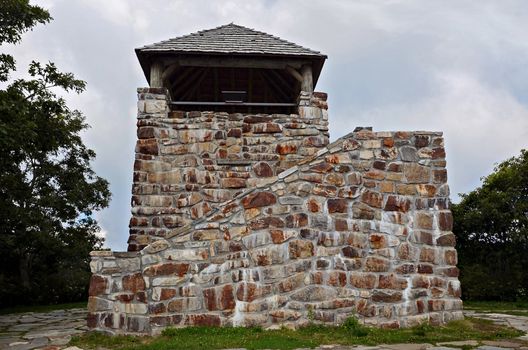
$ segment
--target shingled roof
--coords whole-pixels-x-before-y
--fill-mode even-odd
[[[290,56],[309,56],[313,57],[326,58],[326,56],[317,51],[298,45],[272,35],[242,26],[231,23],[226,25],[220,26],[212,29],[204,30],[141,47],[136,49],[137,53],[158,52],[183,53],[196,53],[248,55]]]

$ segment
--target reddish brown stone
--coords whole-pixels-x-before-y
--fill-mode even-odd
[[[351,246],[346,246],[342,248],[342,252],[343,256],[350,258],[362,257],[360,256],[362,256],[361,251],[361,250]]]
[[[397,163],[394,162],[390,163],[387,169],[388,171],[393,172],[401,172],[402,170],[402,165],[401,163]]]
[[[90,328],[95,328],[97,327],[98,319],[98,314],[94,313],[88,313],[87,318],[87,327]]]
[[[329,273],[329,275],[328,284],[332,286],[338,287],[342,287],[346,286],[347,282],[347,276],[345,272],[341,271],[333,271]]]
[[[379,249],[387,247],[387,239],[385,235],[377,234],[372,234],[369,236],[370,246],[373,249]]]
[[[342,186],[346,183],[345,182],[343,175],[338,173],[329,173],[325,178],[325,183],[332,185],[338,186]]]
[[[148,139],[155,138],[155,129],[152,127],[139,127],[137,131],[137,135],[138,139]]]
[[[124,276],[122,280],[123,290],[128,291],[135,293],[139,291],[143,291],[146,289],[146,285],[142,275],[141,273],[137,273],[125,276]]]
[[[283,243],[286,239],[286,238],[283,231],[281,230],[270,230],[270,235],[272,239],[273,243],[278,244]]]
[[[177,289],[163,288],[161,290],[160,296],[160,300],[166,300],[171,299],[176,296],[177,296]]]
[[[349,227],[348,228],[348,223],[346,219],[341,219],[337,218],[333,221],[335,221],[335,230],[338,231],[342,232],[343,231],[348,231]]]
[[[450,268],[446,268],[442,269],[441,273],[445,276],[450,277],[458,277],[459,275],[459,269],[456,267],[448,267]]]
[[[280,228],[284,227],[284,221],[280,218],[278,217],[266,216],[250,222],[249,227],[253,230],[257,230],[271,227]]]
[[[150,319],[150,324],[154,326],[166,327],[172,325],[177,325],[181,323],[182,319],[182,315],[172,315],[170,316],[151,316]]]
[[[386,211],[394,211],[405,212],[409,211],[411,203],[412,202],[408,199],[404,197],[388,195],[386,203],[384,209]]]
[[[371,298],[373,302],[383,302],[392,303],[401,301],[402,297],[402,293],[400,292],[392,292],[378,291],[374,291]]]
[[[426,247],[423,247],[420,252],[420,260],[421,262],[425,262],[434,263],[435,259],[435,249]]]
[[[186,316],[185,323],[186,325],[197,326],[219,327],[221,325],[221,321],[220,316],[216,315],[206,314],[192,314]]]
[[[265,162],[258,162],[260,163],[256,163],[253,167],[253,170],[255,173],[257,177],[269,177],[273,176],[273,171],[269,164]]]
[[[136,153],[151,155],[158,155],[159,153],[158,145],[156,139],[139,139],[138,141],[137,139],[136,149]]]
[[[224,188],[245,188],[246,186],[246,179],[240,178],[223,178],[225,179],[221,179],[221,186]]]
[[[231,310],[235,308],[235,303],[233,289],[232,285],[229,284],[222,287],[215,287],[202,290],[206,307],[209,311],[226,310]]]
[[[188,272],[189,268],[189,264],[183,263],[164,263],[160,264],[151,266],[144,270],[144,275],[149,277],[153,276],[166,275],[177,275],[180,277],[184,276]]]
[[[284,292],[288,292],[299,288],[303,286],[304,284],[304,273],[300,273],[282,280],[278,285],[279,290],[282,294]]]
[[[438,246],[447,246],[454,247],[456,244],[456,238],[454,234],[450,233],[443,235],[438,238],[437,238],[436,242]]]
[[[272,292],[272,285],[260,285],[253,283],[240,283],[237,287],[236,296],[239,301],[251,302],[259,298],[264,297],[268,295]]]
[[[430,245],[432,245],[433,241],[433,238],[431,233],[430,232],[422,231],[415,231],[413,234],[413,238],[416,243],[420,243]]]
[[[451,231],[453,226],[453,218],[451,212],[440,212],[438,215],[438,225],[440,230],[445,231]]]
[[[432,274],[433,272],[433,268],[431,265],[425,264],[419,264],[418,267],[418,273],[423,274]]]
[[[403,260],[413,260],[411,256],[411,250],[412,250],[411,246],[407,243],[402,243],[398,248],[397,253],[398,259]]]
[[[311,241],[303,240],[292,240],[288,246],[290,260],[291,259],[306,258],[314,255],[314,246]]]
[[[136,294],[130,293],[127,293],[123,294],[119,294],[116,296],[116,300],[117,300],[124,303],[129,303],[133,301],[134,299],[134,295]]]
[[[385,272],[389,270],[390,264],[389,260],[383,258],[373,257],[368,257],[366,260],[365,267],[365,271],[376,272]]]
[[[445,169],[440,169],[436,170],[433,170],[433,179],[435,183],[446,183],[447,181],[447,170]]]
[[[323,176],[322,174],[314,173],[300,173],[299,176],[300,179],[306,181],[317,183],[322,183],[323,181]]]
[[[321,212],[322,210],[322,205],[315,199],[314,198],[310,198],[307,202],[307,207],[310,212]]]
[[[251,116],[244,117],[243,122],[246,123],[250,124],[259,123],[263,123],[267,122],[272,121],[272,117],[268,115],[249,115]]]
[[[347,199],[343,199],[339,198],[340,199],[328,199],[327,202],[328,212],[331,213],[347,213],[348,203]]]
[[[351,285],[357,288],[370,289],[371,289],[375,288],[377,280],[377,278],[375,274],[356,273],[351,273],[350,277],[350,281]]]
[[[293,154],[297,153],[297,145],[292,143],[285,143],[283,144],[278,144],[275,149],[275,152],[280,155]]]
[[[376,306],[365,299],[361,299],[357,301],[356,307],[357,313],[365,317],[371,317],[375,316],[376,312]]]
[[[431,230],[433,227],[433,217],[431,214],[422,212],[418,212],[415,216],[415,222],[416,228],[422,229],[426,229]]]
[[[107,278],[103,277],[104,276],[96,275],[95,274],[91,276],[89,290],[89,296],[97,296],[105,293],[106,290],[108,286],[108,282]]]
[[[444,254],[444,258],[446,265],[450,265],[455,266],[457,263],[457,254],[456,250],[446,250]]]
[[[270,192],[257,192],[255,193],[251,193],[242,199],[241,203],[245,209],[255,208],[267,206],[272,205],[276,203],[276,197]]]
[[[313,187],[312,192],[313,194],[328,197],[335,197],[337,193],[337,188],[334,186],[327,186],[318,184]]]
[[[402,290],[406,288],[407,286],[407,280],[399,277],[393,274],[389,274],[391,275],[380,275],[379,278],[378,288],[383,289],[389,289]]]
[[[430,180],[430,168],[414,163],[405,163],[404,166],[404,173],[407,183],[428,183]]]
[[[329,172],[333,170],[333,165],[329,163],[325,162],[323,162],[315,165],[310,168],[310,171],[320,173],[325,173]]]
[[[242,130],[239,128],[233,128],[229,130],[227,134],[228,137],[240,138],[242,135]]]
[[[293,214],[287,215],[285,219],[286,227],[291,228],[293,228],[304,227],[308,225],[308,215],[304,213],[297,213]]]
[[[426,308],[425,306],[425,302],[422,300],[417,300],[416,303],[417,310],[419,314],[420,314],[424,313]]]
[[[282,132],[282,128],[281,125],[274,123],[262,123],[260,124],[255,124],[253,127],[253,132],[257,134],[264,133],[278,133]]]
[[[166,306],[164,303],[150,303],[148,306],[149,313],[152,314],[159,314],[164,313],[167,311]]]
[[[413,273],[417,270],[416,269],[415,265],[411,264],[402,264],[394,269],[394,271],[398,274],[405,275]]]
[[[439,148],[434,148],[432,154],[432,159],[445,158],[446,154],[445,153],[445,149],[442,147],[437,147]]]
[[[382,208],[383,195],[379,193],[372,191],[366,190],[362,195],[362,201],[372,207],[378,208]]]
[[[428,310],[431,311],[441,311],[445,309],[445,301],[443,300],[429,300],[428,303]]]

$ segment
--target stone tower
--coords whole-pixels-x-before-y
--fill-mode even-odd
[[[114,333],[157,334],[166,326],[207,325],[260,326],[301,326],[313,321],[336,325],[353,315],[367,324],[391,329],[425,323],[438,324],[462,317],[456,253],[452,224],[442,132],[380,132],[359,128],[329,145],[326,94],[313,91],[326,57],[317,52],[249,28],[231,24],[139,48],[136,52],[150,87],[138,89],[138,126],[128,252],[92,251],[88,327]]]
[[[172,229],[184,226],[210,212],[221,203],[231,199],[244,190],[270,182],[274,176],[296,164],[328,144],[328,126],[325,94],[312,94],[326,57],[322,54],[264,33],[232,24],[141,47],[135,51],[151,88],[138,90],[138,137],[135,160],[129,251],[139,250],[151,242],[152,238],[162,236]]]

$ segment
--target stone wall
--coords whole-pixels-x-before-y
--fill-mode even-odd
[[[205,325],[220,325],[277,327],[282,325],[295,327],[312,322],[339,324],[353,314],[365,323],[386,328],[406,327],[424,322],[438,324],[462,317],[456,253],[449,202],[444,146],[441,133],[421,132],[373,132],[364,129],[345,136],[266,181],[258,181],[208,212],[152,241],[140,251],[127,253],[93,252],[88,327],[115,333],[134,333],[157,334],[166,326]]]
[[[273,181],[277,174],[309,156],[328,144],[328,122],[326,94],[320,93],[308,94],[303,92],[299,98],[299,114],[285,115],[251,115],[205,112],[170,111],[169,99],[165,89],[141,88],[139,92],[136,155],[134,166],[132,197],[132,216],[130,223],[129,251],[136,251],[144,247],[156,236],[163,236],[172,229],[183,226],[206,214],[221,203],[234,197],[245,189]]]

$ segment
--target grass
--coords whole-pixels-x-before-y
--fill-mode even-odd
[[[7,314],[19,313],[34,312],[48,312],[56,310],[61,310],[77,308],[87,308],[87,302],[78,302],[76,303],[69,303],[49,305],[36,305],[30,306],[26,305],[20,306],[15,306],[7,308],[0,309],[0,315]]]
[[[280,349],[311,348],[325,344],[358,345],[371,345],[395,343],[433,343],[462,340],[486,340],[507,339],[523,335],[523,333],[512,328],[496,325],[489,321],[475,318],[468,318],[464,320],[454,321],[444,326],[437,326],[421,325],[413,328],[393,330],[385,330],[374,328],[368,328],[353,320],[346,321],[343,326],[333,327],[314,325],[296,330],[284,329],[265,331],[260,328],[220,328],[206,327],[168,328],[159,337],[110,336],[95,332],[89,333],[73,338],[69,345],[78,346],[85,349],[105,348],[123,350],[208,349],[216,349],[244,347],[248,349]]]
[[[500,313],[521,316],[528,316],[528,301],[507,302],[497,301],[464,301],[464,310],[472,310],[477,312],[488,313]]]

